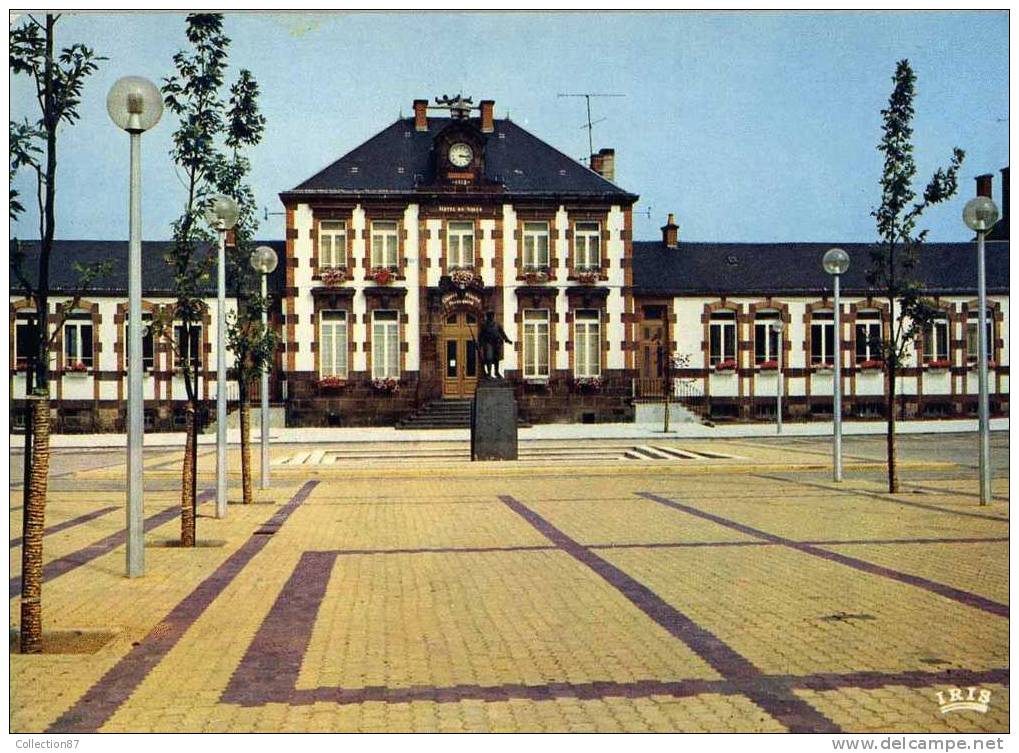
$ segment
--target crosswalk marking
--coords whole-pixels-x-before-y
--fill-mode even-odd
[[[660,462],[709,461],[742,459],[738,456],[708,450],[694,450],[661,444],[649,444],[587,445],[579,444],[575,446],[542,447],[538,446],[520,446],[518,462],[531,464],[634,461],[643,462]],[[383,464],[441,464],[469,461],[469,447],[442,447],[378,448],[354,447],[350,448],[336,447],[305,451],[296,451],[273,460],[273,466],[296,467]]]

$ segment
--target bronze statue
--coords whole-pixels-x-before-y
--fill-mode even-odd
[[[513,344],[501,326],[495,319],[493,311],[487,311],[485,319],[480,328],[478,336],[478,344],[482,366],[486,377],[493,377],[501,379],[499,364],[503,357],[503,343]]]

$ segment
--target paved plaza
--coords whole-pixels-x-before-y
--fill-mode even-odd
[[[993,505],[977,506],[974,434],[900,437],[903,493],[883,493],[881,436],[846,438],[846,482],[830,481],[828,442],[822,438],[553,441],[524,443],[519,463],[468,463],[462,442],[385,445],[281,445],[273,448],[273,487],[248,506],[238,504],[237,453],[232,449],[231,505],[225,520],[212,517],[213,448],[202,447],[199,547],[186,551],[172,545],[179,532],[176,487],[180,449],[158,448],[146,453],[146,576],[129,581],[124,574],[123,451],[55,451],[45,544],[44,622],[50,654],[11,657],[11,729],[16,732],[155,731],[467,731],[1002,732],[1008,730],[1008,434],[996,432]],[[11,487],[11,625],[18,625],[21,489]],[[938,694],[971,687],[991,693],[985,710],[941,711]],[[20,478],[15,451],[11,477]]]

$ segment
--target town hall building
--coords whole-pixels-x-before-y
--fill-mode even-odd
[[[492,311],[508,336],[501,365],[525,422],[627,422],[639,416],[642,403],[660,401],[666,392],[704,418],[744,420],[773,417],[778,379],[782,379],[789,418],[831,417],[835,351],[832,280],[821,268],[823,252],[838,244],[854,259],[842,282],[842,359],[846,415],[879,416],[885,384],[877,338],[891,326],[886,303],[865,282],[871,247],[864,243],[693,243],[682,241],[674,216],[669,214],[658,239],[633,239],[633,211],[639,197],[615,184],[615,152],[604,148],[581,165],[507,118],[496,118],[495,102],[459,98],[414,102],[413,117],[400,119],[280,197],[285,211],[285,241],[277,244],[281,265],[269,282],[279,305],[273,318],[283,337],[271,383],[271,401],[284,407],[287,426],[462,426],[462,412],[482,373],[476,340],[486,312]],[[74,260],[98,255],[118,263],[113,279],[79,307],[54,343],[54,403],[58,431],[122,428],[126,373],[123,359],[126,242],[62,241],[54,247],[55,290]],[[940,314],[911,350],[898,388],[903,416],[971,415],[976,406],[976,264],[974,243],[925,243],[917,272]],[[986,245],[992,412],[1008,411],[1008,169],[1003,170],[1003,217]],[[163,343],[149,342],[146,352],[146,419],[153,430],[177,426],[184,392],[176,387],[172,356]],[[146,307],[172,305],[160,243],[144,247]],[[214,316],[207,316],[192,350],[202,364],[204,397],[215,397]],[[34,315],[24,297],[11,290],[12,397],[18,412],[18,319]],[[990,196],[991,176],[980,176],[977,190]],[[786,324],[780,335],[769,326],[777,320]]]

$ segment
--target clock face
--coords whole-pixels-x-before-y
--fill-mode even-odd
[[[449,148],[448,155],[448,159],[451,164],[456,167],[461,168],[467,167],[471,162],[473,158],[473,150],[467,143],[459,142],[454,144]]]

